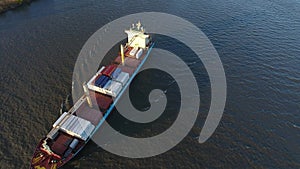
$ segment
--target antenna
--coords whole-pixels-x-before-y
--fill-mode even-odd
[[[137,24],[136,23],[137,29],[138,30],[140,30],[141,24],[141,22],[139,20]]]

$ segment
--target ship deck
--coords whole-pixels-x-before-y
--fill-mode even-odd
[[[87,96],[85,95],[80,98],[69,111],[68,114],[72,115],[85,120],[91,123],[94,127],[93,131],[92,131],[87,140],[83,140],[60,129],[58,123],[58,127],[53,127],[51,131],[48,133],[47,137],[42,140],[36,149],[34,156],[31,162],[31,168],[45,166],[44,168],[47,169],[59,167],[63,165],[77,154],[84,146],[90,139],[103,123],[112,111],[118,101],[124,92],[128,87],[133,79],[140,69],[146,60],[154,44],[155,43],[150,43],[147,50],[144,50],[142,55],[137,59],[127,55],[130,51],[127,50],[126,53],[125,64],[119,63],[118,61],[119,55],[111,64],[116,64],[121,71],[129,74],[129,78],[127,82],[122,88],[116,97],[114,97],[95,91],[89,90],[89,95],[91,99],[92,105],[88,104]],[[75,139],[78,139],[79,141],[74,148],[70,150],[71,145]]]

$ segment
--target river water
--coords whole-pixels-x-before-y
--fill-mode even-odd
[[[224,66],[227,80],[227,102],[222,120],[213,136],[205,143],[199,145],[197,138],[207,114],[210,102],[210,84],[204,66],[193,57],[188,55],[182,44],[171,43],[167,37],[157,37],[157,47],[167,49],[182,57],[192,69],[197,80],[201,97],[200,115],[191,131],[184,140],[170,151],[154,157],[142,159],[129,159],[109,153],[91,142],[69,163],[63,169],[76,168],[236,168],[300,168],[300,37],[300,1],[296,0],[285,1],[281,0],[231,0],[225,1],[209,0],[197,1],[193,0],[151,1],[132,1],[128,2],[104,1],[39,0],[30,5],[6,12],[0,16],[0,116],[0,168],[28,168],[31,156],[37,143],[47,132],[58,116],[60,105],[67,94],[71,93],[73,67],[80,50],[87,39],[97,30],[110,21],[129,14],[150,11],[170,13],[186,19],[201,29],[209,38],[218,52]],[[143,132],[130,128],[130,124],[114,114],[110,119],[111,123],[121,131],[124,125],[129,129],[122,131],[130,135],[150,136],[164,131],[174,119],[172,112],[178,108],[175,97],[169,101],[170,105],[166,114],[157,121],[148,126],[143,126]],[[133,104],[139,107],[146,106],[138,100],[146,100],[147,96],[141,91],[134,94]],[[137,82],[145,82],[149,73],[145,72],[137,76]],[[160,84],[159,78],[154,75],[152,83]],[[169,86],[169,92],[177,88]],[[138,85],[135,81],[130,88]]]

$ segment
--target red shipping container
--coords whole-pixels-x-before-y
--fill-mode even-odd
[[[90,91],[90,95],[92,102],[93,105],[98,105],[101,111],[103,112],[107,110],[112,103],[113,102],[112,97],[96,92],[92,91]]]
[[[117,65],[113,64],[108,66],[102,71],[102,74],[110,77],[110,76],[117,67]]]
[[[52,150],[59,155],[63,155],[63,153],[67,150],[68,146],[71,142],[73,139],[72,137],[66,134],[60,133],[60,134],[57,139],[51,147]]]

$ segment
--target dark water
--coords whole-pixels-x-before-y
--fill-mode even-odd
[[[114,155],[99,148],[92,142],[73,160],[63,168],[199,168],[300,168],[300,31],[300,1],[269,0],[193,1],[189,0],[181,1],[134,1],[126,2],[96,1],[80,2],[68,0],[64,1],[41,0],[33,3],[29,6],[5,13],[0,16],[0,104],[0,120],[0,168],[27,168],[35,146],[50,128],[52,124],[57,117],[60,104],[67,94],[71,92],[72,73],[75,62],[81,47],[92,34],[106,23],[125,15],[138,12],[153,11],[170,13],[186,19],[200,28],[211,40],[218,52],[223,63],[227,79],[228,89],[228,95],[225,111],[220,124],[213,136],[203,144],[197,143],[197,138],[207,114],[210,96],[210,86],[206,71],[201,63],[185,54],[183,46],[179,44],[175,47],[165,37],[158,37],[158,47],[167,49],[176,52],[186,61],[194,72],[200,88],[201,102],[200,115],[194,127],[185,139],[173,149],[161,155],[145,159],[130,159]],[[169,111],[164,117],[170,116],[170,121],[160,120],[158,124],[153,124],[153,133],[161,132],[174,120],[171,107]],[[143,81],[143,73],[135,81]],[[119,118],[113,115],[110,120]],[[139,95],[142,99],[147,96]]]

